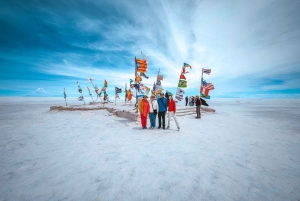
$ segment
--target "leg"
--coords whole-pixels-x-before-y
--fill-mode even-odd
[[[144,127],[143,122],[143,116],[144,115],[140,114],[142,127]]]
[[[165,128],[165,119],[166,111],[162,112],[162,122],[163,120],[162,124],[163,122],[163,128]]]
[[[158,119],[159,125],[158,123],[158,128],[161,128],[161,124],[162,112],[159,112],[158,115]]]
[[[201,118],[201,104],[199,107],[199,118]]]
[[[153,115],[153,127],[157,126],[156,125],[156,115]]]
[[[173,120],[174,119],[178,129],[179,129],[179,125],[175,114],[174,112],[172,116],[173,116]]]
[[[168,129],[170,126],[170,119],[172,114],[173,113],[169,111],[168,114]]]

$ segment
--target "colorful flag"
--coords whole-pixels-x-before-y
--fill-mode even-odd
[[[188,67],[193,68],[189,65],[190,64],[184,63],[183,67]]]
[[[91,82],[92,82],[92,78],[88,77],[88,81]]]
[[[146,59],[141,59],[135,58],[136,70],[138,72],[140,72],[145,73],[147,70],[147,63]]]
[[[178,87],[185,88],[187,87],[187,81],[185,80],[179,80]]]
[[[108,85],[108,83],[105,79],[104,81],[104,87],[107,87]]]
[[[118,93],[122,93],[122,89],[117,87],[115,87],[115,92]]]
[[[130,84],[135,81],[131,79],[130,80]]]
[[[157,80],[163,80],[163,75],[158,75],[157,78]]]
[[[203,73],[208,74],[208,76],[211,72],[211,69],[203,69]]]

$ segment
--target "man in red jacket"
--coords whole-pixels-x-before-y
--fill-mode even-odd
[[[174,100],[173,99],[172,95],[169,95],[168,106],[168,125],[167,129],[171,128],[170,127],[170,120],[172,116],[173,118],[174,119],[177,126],[178,130],[180,129],[179,125],[177,121],[177,119],[175,115],[176,111],[176,105]]]

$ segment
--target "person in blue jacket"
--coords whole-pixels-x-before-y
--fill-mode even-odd
[[[159,130],[162,126],[163,129],[165,129],[165,116],[167,109],[168,105],[167,100],[168,99],[164,98],[164,93],[160,93],[160,98],[157,99],[158,107],[159,108],[158,111],[159,111],[158,114],[159,125],[158,128]]]

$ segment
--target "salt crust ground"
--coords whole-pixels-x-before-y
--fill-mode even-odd
[[[138,122],[118,117],[105,110],[87,111],[49,111],[50,105],[64,106],[63,99],[28,98],[22,99],[0,98],[0,200],[192,200],[300,200],[300,100],[296,99],[285,100],[263,99],[217,99],[209,101],[210,106],[215,109],[216,113],[204,113],[202,119],[195,119],[193,115],[177,116],[181,129],[178,133],[175,129],[175,123],[171,120],[171,130],[142,130]],[[81,105],[82,102],[68,99],[70,105]],[[179,103],[178,108],[186,107]],[[118,105],[124,104],[118,101]]]

